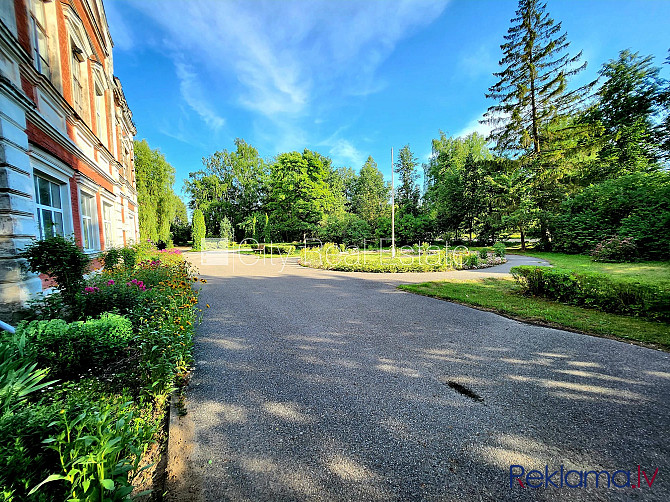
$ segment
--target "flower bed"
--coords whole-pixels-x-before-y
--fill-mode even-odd
[[[357,250],[351,250],[342,253],[335,244],[327,244],[318,249],[302,250],[299,263],[303,266],[322,269],[350,272],[400,273],[407,272],[434,272],[454,270],[485,268],[504,263],[506,259],[493,253],[470,252],[466,249],[461,249],[449,251],[442,249],[432,252],[428,249],[423,252],[414,250],[399,251],[395,258],[387,252],[364,252]]]
[[[59,293],[33,305],[28,314],[29,320],[20,324],[15,335],[3,334],[0,343],[0,483],[5,500],[124,500],[133,491],[132,481],[141,473],[140,461],[161,432],[168,397],[179,381],[185,378],[191,366],[194,328],[198,318],[197,293],[192,287],[196,277],[180,254],[144,246],[122,255],[134,254],[136,264],[126,267],[123,260],[87,281],[68,304]]]

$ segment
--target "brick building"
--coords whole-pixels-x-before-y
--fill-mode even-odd
[[[40,278],[22,273],[18,253],[33,239],[45,238],[55,233],[71,236],[88,253],[95,254],[104,249],[134,242],[138,237],[137,199],[133,161],[133,138],[136,132],[120,82],[113,74],[112,42],[101,0],[0,0],[0,316],[5,316],[41,288]]]

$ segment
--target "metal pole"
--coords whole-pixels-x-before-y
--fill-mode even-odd
[[[395,204],[394,181],[394,163],[393,147],[391,150],[391,154],[392,184],[392,218],[391,227],[392,237],[391,254],[392,258],[395,258],[395,227],[394,223],[395,215]]]
[[[9,333],[14,334],[15,332],[15,328],[12,326],[2,321],[0,321],[0,329],[2,329],[9,332]]]

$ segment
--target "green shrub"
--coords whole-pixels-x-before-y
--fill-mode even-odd
[[[84,275],[87,271],[90,261],[88,257],[74,242],[61,236],[55,236],[44,240],[32,242],[21,255],[27,260],[27,268],[32,272],[46,274],[55,280],[63,298],[68,305],[74,306],[76,294],[84,285]]]
[[[296,249],[295,245],[277,244],[266,244],[264,247],[264,252],[267,254],[275,255],[290,254],[294,253]]]
[[[615,279],[605,274],[595,273],[575,272],[544,267],[521,266],[512,268],[511,272],[516,280],[528,294],[544,297],[568,304],[593,308],[612,313],[643,316],[664,321],[670,320],[670,284],[649,284]]]
[[[193,245],[192,247],[194,251],[200,251],[202,246],[202,241],[206,236],[206,229],[204,215],[200,209],[196,209],[193,214],[192,234],[193,238]]]
[[[104,267],[107,270],[111,270],[118,266],[121,261],[122,257],[121,252],[115,248],[111,248],[103,253],[100,257]]]
[[[478,253],[469,253],[465,255],[465,258],[463,264],[463,268],[476,268],[479,266],[480,262],[480,258]]]
[[[599,262],[630,262],[635,260],[637,256],[637,247],[631,238],[622,239],[618,237],[614,237],[603,241],[596,246],[591,253],[592,260]]]
[[[155,424],[139,416],[136,408],[131,401],[116,400],[111,402],[90,403],[84,411],[73,413],[69,410],[62,409],[58,416],[59,431],[46,441],[49,448],[58,453],[60,472],[54,472],[33,488],[30,493],[38,493],[46,483],[64,484],[69,500],[127,500],[133,489],[129,473],[137,474],[140,461],[156,430]]]
[[[223,217],[220,223],[219,234],[220,238],[228,241],[229,242],[235,242],[235,233],[233,225],[228,217]]]
[[[636,243],[640,257],[644,259],[668,259],[670,255],[670,172],[661,171],[650,173],[634,173],[591,186],[565,201],[561,206],[559,214],[553,218],[550,225],[554,250],[570,253],[587,253],[594,249],[598,243],[615,235],[623,239],[630,238]]]
[[[486,248],[484,248],[479,251],[479,255],[480,259],[485,260],[488,258],[488,249]]]
[[[59,431],[56,423],[61,407],[60,403],[49,405],[33,404],[11,413],[0,415],[0,500],[15,501],[44,501],[65,500],[66,496],[62,487],[53,485],[32,496],[28,496],[29,491],[47,477],[59,462],[57,452],[49,450],[43,442]]]
[[[499,241],[500,242],[496,242],[493,246],[493,250],[496,257],[497,256],[501,258],[505,258],[506,254],[506,250],[505,245],[504,243]]]
[[[42,382],[47,375],[48,369],[38,369],[38,365],[31,357],[26,357],[25,350],[26,337],[16,334],[12,335],[6,334],[6,339],[0,341],[0,416],[14,411],[22,405],[30,395],[55,382]]]
[[[136,265],[138,252],[131,247],[125,247],[120,250],[121,257],[123,261],[123,267],[126,269],[132,269]]]
[[[98,319],[68,323],[63,320],[35,321],[18,324],[16,335],[26,339],[26,353],[28,358],[36,362],[40,368],[52,368],[52,375],[60,378],[80,375],[91,369],[100,368],[123,357],[132,337],[132,323],[125,317],[110,313],[103,315]]]

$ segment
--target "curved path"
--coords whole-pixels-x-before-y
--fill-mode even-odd
[[[505,272],[513,263],[495,269],[439,274],[349,274],[301,268],[294,260],[250,263],[254,257],[230,254],[215,264],[211,258],[189,253],[207,280],[200,295],[205,315],[196,340],[196,366],[188,393],[188,413],[170,436],[171,487],[180,484],[184,500],[352,500],[653,500],[670,501],[670,354],[620,342],[525,324],[460,305],[398,291],[394,283]],[[652,486],[642,477],[641,488],[607,488],[604,473],[597,489],[592,474],[588,475],[588,489],[546,486],[534,489],[510,481],[511,463],[551,474],[557,470],[628,470],[635,485],[640,464]],[[615,481],[624,485],[627,476],[620,472]],[[560,471],[549,480],[560,485]],[[570,483],[578,483],[577,473],[571,473]]]

